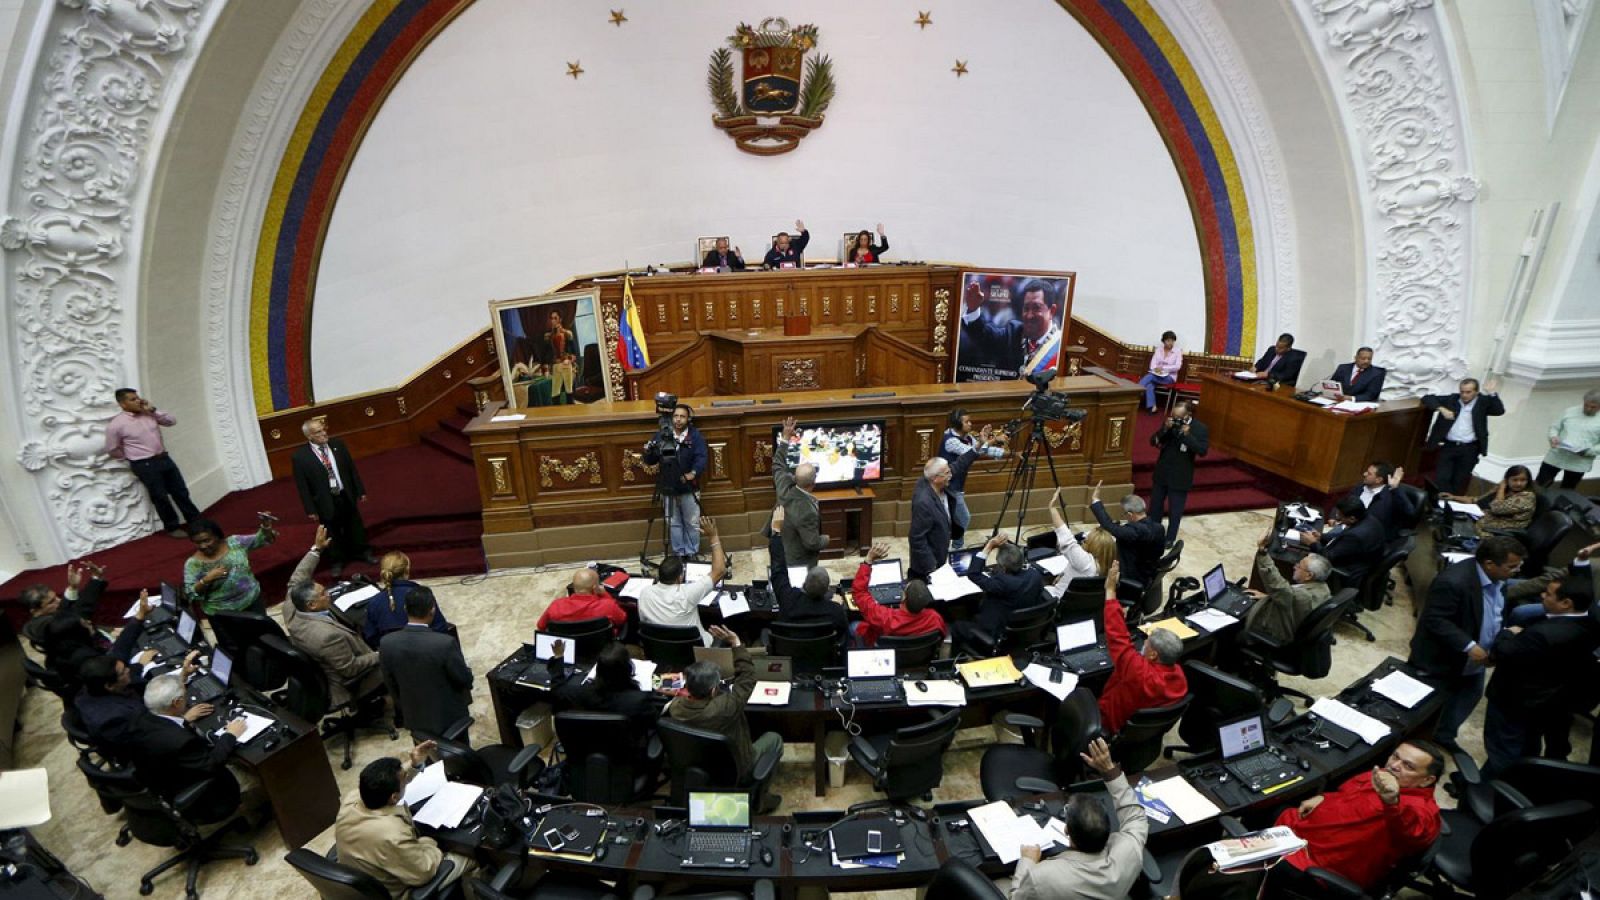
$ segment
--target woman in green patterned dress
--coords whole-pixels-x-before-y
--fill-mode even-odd
[[[218,523],[208,519],[195,520],[187,526],[196,551],[184,564],[184,591],[187,598],[201,605],[207,615],[222,611],[249,611],[265,612],[259,583],[251,571],[248,554],[273,542],[278,535],[264,515],[255,534],[226,537]]]

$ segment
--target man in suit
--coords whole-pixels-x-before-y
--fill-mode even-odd
[[[44,583],[33,584],[23,589],[19,600],[30,617],[22,626],[23,635],[38,648],[43,645],[46,632],[58,613],[65,612],[79,619],[91,622],[107,583],[103,577],[104,568],[88,560],[83,560],[75,564],[69,563],[66,570],[67,586],[64,595],[60,595]],[[91,576],[87,584],[83,582],[86,574]]]
[[[1578,691],[1594,670],[1594,651],[1600,644],[1600,625],[1590,613],[1594,595],[1589,579],[1569,578],[1549,582],[1540,598],[1545,616],[1525,626],[1512,626],[1500,632],[1492,647],[1497,671],[1487,690],[1488,703],[1483,733],[1488,760],[1482,771],[1491,779],[1520,757],[1539,755],[1540,737],[1568,728]]]
[[[1147,517],[1145,502],[1132,493],[1122,498],[1121,507],[1127,519],[1125,523],[1115,523],[1106,511],[1099,495],[1102,482],[1097,483],[1091,494],[1091,511],[1099,525],[1116,539],[1121,572],[1145,585],[1149,585],[1156,575],[1163,549],[1164,533],[1159,523]]]
[[[431,740],[415,746],[409,756],[409,766],[396,757],[383,757],[368,764],[361,772],[357,789],[344,795],[333,829],[340,863],[375,878],[393,898],[406,896],[408,891],[430,883],[447,860],[452,866],[440,884],[452,885],[473,867],[470,857],[443,852],[431,838],[420,836],[402,799],[407,784],[437,747]]]
[[[230,720],[213,743],[206,740],[192,724],[211,715],[215,709],[208,703],[189,706],[182,674],[172,673],[154,678],[144,689],[146,712],[130,721],[122,747],[137,770],[139,782],[169,801],[196,782],[212,778],[212,785],[185,814],[198,825],[222,821],[235,812],[240,806],[240,786],[226,764],[246,726],[243,719]]]
[[[1002,376],[1022,378],[1035,373],[1054,373],[1057,367],[1061,342],[1060,308],[1062,300],[1045,280],[1029,279],[1022,284],[1017,293],[1021,300],[1020,318],[1001,321],[993,320],[987,323],[985,336],[979,340],[987,347],[987,361],[997,369]]]
[[[978,450],[975,446],[963,453],[952,463],[937,455],[925,462],[923,475],[914,486],[909,537],[910,564],[907,579],[927,580],[931,573],[944,565],[949,557],[953,519],[950,499],[946,492],[948,487],[958,475],[962,477],[978,457]]]
[[[702,268],[713,269],[720,271],[744,271],[746,267],[741,251],[736,248],[730,250],[728,237],[719,237],[716,241],[714,250],[707,252],[702,262]]]
[[[816,485],[817,469],[813,463],[801,463],[791,470],[788,461],[788,451],[793,441],[797,426],[796,418],[790,416],[783,421],[778,445],[774,449],[772,463],[777,500],[784,515],[783,539],[785,555],[791,565],[815,566],[820,552],[828,545],[828,536],[821,533],[819,504],[812,492]]]
[[[1209,452],[1208,430],[1204,424],[1194,419],[1188,400],[1179,400],[1174,404],[1171,415],[1163,426],[1151,437],[1151,444],[1158,449],[1158,458],[1154,468],[1150,507],[1157,522],[1166,515],[1165,543],[1170,546],[1176,540],[1186,503],[1187,495],[1193,484],[1195,460]]]
[[[1480,542],[1474,558],[1449,565],[1432,582],[1411,643],[1409,664],[1449,697],[1433,734],[1438,742],[1452,750],[1459,749],[1455,739],[1461,724],[1469,717],[1483,693],[1486,668],[1494,663],[1490,651],[1500,630],[1504,604],[1502,590],[1506,580],[1519,569],[1527,550],[1513,538],[1490,536]]]
[[[1504,415],[1505,408],[1497,393],[1499,385],[1498,379],[1491,378],[1483,386],[1482,393],[1477,379],[1467,378],[1459,382],[1457,394],[1424,396],[1421,401],[1426,409],[1437,413],[1428,432],[1426,445],[1438,448],[1438,459],[1435,480],[1441,491],[1447,493],[1466,493],[1478,459],[1487,452],[1489,434],[1488,417]]]
[[[832,595],[832,578],[826,569],[814,564],[808,567],[802,585],[794,586],[790,581],[783,533],[789,526],[781,511],[773,519],[773,533],[769,540],[769,584],[779,608],[778,621],[789,623],[816,621],[827,621],[839,637],[842,646],[847,645],[850,632],[848,611]]]
[[[328,678],[331,702],[334,707],[342,706],[354,698],[365,697],[382,686],[383,673],[380,669],[378,652],[369,648],[358,631],[337,616],[327,589],[314,581],[312,577],[321,554],[331,541],[326,529],[319,526],[313,545],[292,573],[288,588],[288,603],[283,604],[283,615],[288,636],[295,647],[317,662]]]
[[[1063,812],[1072,849],[1045,861],[1038,846],[1023,846],[1012,879],[1012,900],[1041,900],[1068,897],[1090,900],[1117,900],[1128,896],[1141,870],[1144,848],[1149,828],[1146,814],[1120,767],[1112,760],[1106,740],[1097,737],[1080,756],[1105,782],[1117,815],[1118,829],[1112,833],[1107,811],[1093,792],[1072,793]]]
[[[1254,369],[1257,377],[1285,385],[1294,386],[1297,381],[1306,356],[1305,351],[1293,349],[1294,339],[1293,334],[1285,333],[1279,336],[1273,347],[1269,348],[1255,364]]]
[[[1041,602],[1043,593],[1043,577],[1038,569],[1028,564],[1025,550],[1002,534],[996,534],[985,544],[968,569],[967,576],[985,592],[974,619],[956,622],[952,627],[952,649],[957,654],[963,651],[988,654],[1003,637],[1006,626],[1017,610],[1035,607]],[[986,568],[987,554],[996,553],[996,568]]]
[[[802,221],[797,219],[795,225],[800,234],[792,239],[788,232],[781,232],[775,237],[773,246],[765,254],[763,264],[765,269],[796,268],[803,266],[803,253],[809,241],[809,233]]]
[[[1383,527],[1386,542],[1399,536],[1400,521],[1416,510],[1407,510],[1398,490],[1405,472],[1383,461],[1374,461],[1365,468],[1361,482],[1346,495],[1347,499],[1354,499],[1366,507],[1368,516],[1377,520]]]
[[[473,675],[466,663],[456,637],[431,629],[436,606],[432,590],[419,584],[406,596],[405,605],[408,622],[404,628],[387,636],[380,646],[379,657],[384,680],[407,727],[415,734],[441,736],[450,725],[468,716]]]
[[[327,529],[333,544],[329,553],[332,577],[340,577],[347,562],[355,560],[376,564],[377,559],[367,541],[366,530],[358,505],[366,499],[364,488],[352,456],[342,439],[329,437],[324,418],[318,417],[303,423],[302,430],[308,443],[296,449],[291,456],[293,476],[306,514]]]
[[[1358,348],[1354,361],[1337,366],[1331,380],[1339,381],[1341,388],[1334,399],[1364,402],[1378,402],[1386,375],[1386,368],[1372,365],[1374,351],[1369,347]]]
[[[1347,497],[1340,500],[1336,508],[1335,519],[1340,528],[1323,532],[1301,531],[1300,542],[1320,554],[1344,574],[1342,586],[1355,588],[1381,559],[1385,544],[1383,524],[1358,500]]]

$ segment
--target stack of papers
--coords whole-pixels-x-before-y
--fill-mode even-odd
[[[430,798],[448,783],[444,764],[442,760],[428,766],[408,783],[402,799],[403,804],[413,808]]]
[[[1482,518],[1484,514],[1480,506],[1475,503],[1469,503],[1451,500],[1445,501],[1444,502],[1450,511],[1456,513],[1463,513],[1474,519]]]
[[[1371,690],[1407,708],[1413,708],[1433,690],[1433,688],[1401,671],[1395,670],[1372,683]]]
[[[335,604],[341,612],[348,612],[356,605],[380,593],[382,589],[375,585],[369,585],[358,589],[346,592],[334,600]]]
[[[907,706],[947,706],[958,707],[966,705],[966,693],[959,681],[944,679],[939,680],[927,679],[920,682],[925,686],[919,689],[916,682],[909,681],[904,684]]]
[[[1027,666],[1023,674],[1029,683],[1045,691],[1060,700],[1064,700],[1078,685],[1079,677],[1076,673],[1062,672],[1060,682],[1051,681],[1052,669],[1035,662]]]
[[[634,659],[632,663],[634,680],[641,690],[649,692],[654,689],[654,675],[657,669],[657,662],[641,659]],[[584,679],[585,683],[592,682],[596,677],[597,666],[590,669]]]
[[[1069,564],[1063,555],[1058,554],[1053,556],[1043,557],[1033,562],[1053,577],[1059,577],[1068,570]]]
[[[748,704],[773,706],[787,706],[789,701],[792,688],[791,682],[785,681],[780,682],[764,681],[758,681],[754,690],[747,701]]]
[[[491,419],[492,422],[498,422],[521,421],[525,419],[527,415],[520,413],[504,413],[495,415]]]
[[[644,590],[655,583],[653,579],[642,576],[631,576],[619,592],[621,597],[637,600],[641,597]]]
[[[1391,731],[1390,727],[1384,723],[1348,706],[1335,698],[1320,698],[1310,707],[1309,712],[1357,734],[1366,744],[1373,745],[1389,735]]]
[[[484,788],[455,782],[448,782],[439,787],[420,812],[414,815],[413,820],[416,824],[448,829],[458,827],[471,809],[484,792]]]
[[[1331,398],[1318,396],[1320,397],[1311,397],[1309,401],[1319,406],[1328,407],[1332,406],[1337,402]]]
[[[1224,871],[1289,855],[1305,847],[1307,843],[1286,826],[1278,826],[1238,838],[1223,840],[1207,845],[1220,870]]]
[[[1052,817],[1043,827],[1029,815],[1018,815],[1006,801],[998,801],[970,809],[968,815],[973,824],[1004,865],[1018,861],[1022,846],[1037,846],[1043,849],[1058,844],[1064,847],[1070,847],[1064,823]]]
[[[1197,632],[1176,617],[1170,617],[1159,621],[1142,623],[1139,627],[1147,636],[1155,629],[1164,629],[1172,633],[1180,639],[1185,640],[1199,636]]]
[[[982,589],[968,577],[959,574],[947,563],[930,574],[929,579],[930,592],[935,600],[950,601],[976,594],[982,593]]]
[[[1221,810],[1197,790],[1183,776],[1175,776],[1162,781],[1144,784],[1140,792],[1145,798],[1162,803],[1186,824],[1192,824],[1221,815]]]
[[[1377,408],[1379,404],[1375,402],[1348,400],[1332,405],[1331,410],[1342,412],[1357,413],[1369,411]]]
[[[1214,633],[1223,629],[1239,623],[1238,619],[1219,610],[1211,608],[1207,608],[1185,617],[1188,622],[1203,629],[1208,632]]]
[[[721,615],[724,620],[750,612],[751,607],[747,597],[743,592],[727,591],[719,591],[716,595],[716,602]]]
[[[1002,656],[974,662],[962,663],[957,666],[958,671],[969,687],[976,688],[1015,684],[1022,679],[1022,675],[1016,668],[1010,656]]]
[[[43,824],[51,819],[49,800],[47,770],[42,768],[0,772],[0,829],[13,829],[33,827]]]
[[[275,723],[275,719],[244,710],[238,718],[244,719],[246,725],[244,733],[238,739],[238,743],[245,744],[249,742]],[[219,737],[225,733],[225,728],[218,728],[214,734]]]

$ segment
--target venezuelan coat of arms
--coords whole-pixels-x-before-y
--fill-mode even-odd
[[[776,155],[792,151],[806,135],[821,125],[835,91],[830,59],[822,54],[806,55],[817,46],[818,32],[814,25],[791,26],[784,18],[766,18],[756,27],[741,23],[725,47],[714,50],[709,63],[707,81],[715,111],[712,124],[728,133],[742,151],[760,155]],[[736,82],[732,51],[741,52],[742,78]]]

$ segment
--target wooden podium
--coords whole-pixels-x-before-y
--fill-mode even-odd
[[[814,493],[819,505],[821,532],[829,537],[828,546],[818,555],[824,558],[840,558],[851,552],[870,548],[873,537],[873,502],[876,496],[871,488],[863,487],[859,492],[852,488],[824,490]]]
[[[1386,401],[1373,411],[1353,415],[1333,412],[1315,404],[1294,399],[1294,389],[1285,386],[1269,392],[1264,384],[1205,374],[1195,416],[1209,427],[1211,449],[1226,451],[1240,460],[1326,495],[1358,484],[1367,464],[1381,459],[1415,472],[1420,457],[1428,413],[1416,399]]]

